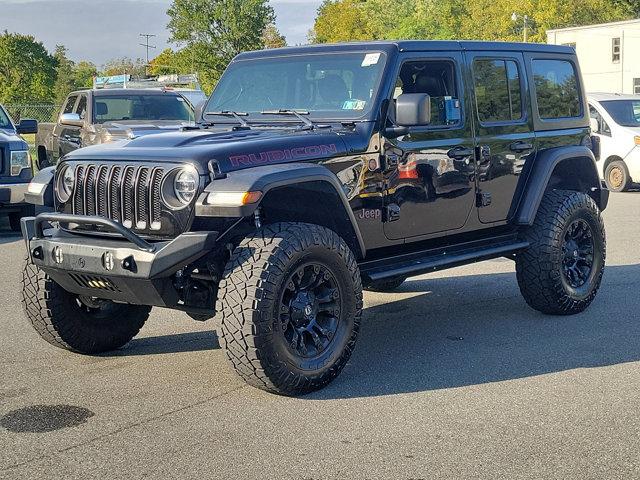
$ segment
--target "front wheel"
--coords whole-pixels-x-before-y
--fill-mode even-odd
[[[593,199],[584,193],[571,191],[554,190],[545,193],[533,225],[526,230],[525,237],[531,245],[516,256],[516,270],[519,287],[526,301],[532,308],[547,314],[566,315],[582,312],[589,306],[595,297],[600,285],[605,265],[606,245],[604,225],[598,208]]]
[[[106,300],[80,296],[67,292],[27,258],[23,271],[22,288],[22,304],[27,317],[36,332],[47,342],[57,347],[85,354],[95,354],[117,349],[129,342],[139,331],[149,316],[150,307],[143,306],[119,304]]]
[[[342,239],[332,231],[320,226],[301,223],[281,223],[266,226],[241,242],[234,252],[226,267],[219,289],[222,343],[229,361],[238,374],[250,385],[282,395],[300,395],[322,388],[338,376],[350,357],[355,345],[359,329],[362,306],[362,289],[360,275],[354,255]]]

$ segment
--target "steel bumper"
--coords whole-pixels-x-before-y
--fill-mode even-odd
[[[22,231],[31,260],[64,288],[72,293],[136,304],[172,307],[178,304],[178,297],[171,278],[174,273],[201,257],[214,248],[219,232],[190,232],[182,234],[171,241],[150,243],[120,224],[101,217],[76,216],[56,213],[44,213],[35,217],[22,218]],[[113,236],[106,237],[72,233],[59,227],[49,228],[51,222],[62,224],[96,224],[113,231]]]

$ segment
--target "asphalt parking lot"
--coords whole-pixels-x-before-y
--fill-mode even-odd
[[[338,380],[321,392],[299,399],[274,396],[244,385],[226,364],[211,323],[197,323],[180,313],[156,310],[139,336],[123,349],[106,356],[86,357],[55,349],[40,339],[27,323],[19,304],[19,282],[24,246],[3,222],[0,226],[0,425],[0,478],[248,478],[337,479],[528,478],[640,478],[640,313],[638,307],[640,272],[640,193],[613,194],[605,216],[608,238],[607,268],[599,296],[587,312],[573,317],[546,317],[529,309],[519,295],[512,261],[501,259],[409,280],[394,294],[366,294],[362,333],[354,356]]]

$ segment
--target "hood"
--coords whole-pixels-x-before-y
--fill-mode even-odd
[[[222,173],[261,165],[307,161],[320,161],[361,151],[365,151],[369,143],[371,126],[367,124],[360,124],[353,128],[338,127],[301,130],[296,127],[284,126],[280,128],[254,128],[250,130],[234,130],[230,128],[187,129],[170,133],[143,136],[129,140],[125,140],[83,148],[70,153],[64,160],[108,160],[164,162],[191,162],[204,174],[208,172],[208,163],[215,159]]]
[[[23,150],[28,147],[26,142],[12,129],[0,129],[0,146],[6,145],[8,144],[10,150]]]
[[[193,125],[193,122],[162,120],[164,121],[119,121],[107,122],[95,125],[96,130],[104,135],[109,135],[116,138],[127,138],[132,139],[140,136],[171,131],[176,131],[186,126]]]

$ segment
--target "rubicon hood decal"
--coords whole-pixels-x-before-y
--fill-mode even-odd
[[[251,166],[261,165],[265,164],[285,162],[293,160],[300,160],[324,157],[330,156],[338,154],[338,147],[334,144],[320,144],[281,150],[273,150],[256,153],[233,155],[229,156],[229,161],[232,167]]]

